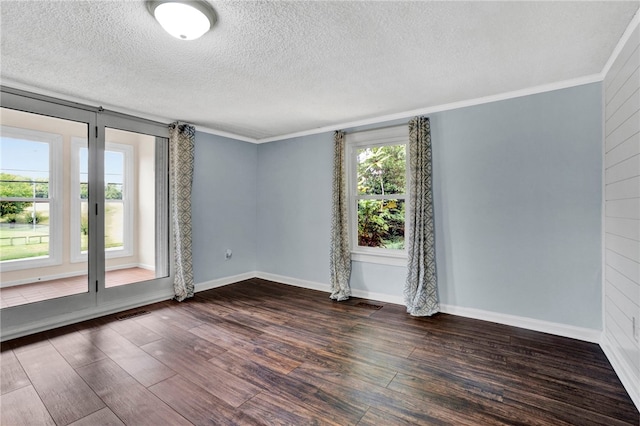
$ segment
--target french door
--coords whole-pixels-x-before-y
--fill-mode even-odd
[[[3,88],[0,111],[0,254],[0,315],[2,340],[170,297],[172,288],[169,264],[170,254],[170,238],[168,214],[168,130],[166,125]]]

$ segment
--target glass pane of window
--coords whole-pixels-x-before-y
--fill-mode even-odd
[[[0,242],[1,246],[0,261],[15,260],[49,256],[49,202],[34,202],[37,199],[49,197],[50,164],[50,143],[28,140],[26,132],[24,138],[20,137],[21,129],[5,131],[0,139],[0,150],[3,154],[0,158],[0,200]]]
[[[106,150],[105,155],[105,200],[123,200],[124,167],[124,153]]]
[[[39,198],[48,198],[49,186],[49,144],[3,136],[0,140],[0,150],[3,154],[0,158],[0,197]]]
[[[125,177],[124,164],[124,152],[106,150],[104,155],[105,185],[105,250],[122,250],[124,247],[124,228],[126,219],[123,198],[124,181]]]
[[[79,148],[79,158],[78,156],[79,165],[78,169],[79,173],[79,197],[81,201],[80,204],[80,250],[82,253],[86,253],[88,249],[89,220],[88,217],[88,199],[89,195],[88,180],[88,152],[87,148]]]
[[[80,200],[88,200],[88,152],[87,148],[80,148],[79,153],[79,172],[80,194]]]
[[[84,201],[80,205],[81,210],[80,223],[80,228],[81,252],[86,253],[88,249],[88,236],[89,230],[88,207],[88,202]]]
[[[124,164],[124,154],[121,152],[107,151],[105,153],[105,249],[110,250],[124,249],[124,226],[125,218],[123,198]],[[88,203],[88,149],[83,147],[79,149],[79,170],[80,222],[80,249],[82,253],[86,253],[88,246]]]
[[[364,247],[375,247],[400,250],[404,249],[405,209],[405,204],[404,200],[393,199],[375,200],[358,200],[358,245]]]
[[[125,220],[124,207],[124,203],[120,201],[114,201],[107,199],[105,203],[105,249],[110,250],[119,249],[123,249],[124,245],[124,226]]]
[[[18,212],[3,215],[0,225],[0,261],[45,257],[49,255],[50,228],[49,202],[17,203],[3,202],[3,208]]]
[[[361,148],[356,150],[357,160],[357,188],[358,194],[365,195],[374,195],[405,194],[406,166],[406,149],[405,145],[385,145],[387,146]]]

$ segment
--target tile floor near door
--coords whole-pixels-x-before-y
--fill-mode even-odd
[[[73,277],[53,280],[4,288],[0,289],[0,308],[5,308],[15,306],[87,292],[87,275]],[[128,268],[117,270],[109,271],[105,273],[106,283],[106,287],[112,287],[134,283],[149,280],[155,278],[155,271],[138,268]]]

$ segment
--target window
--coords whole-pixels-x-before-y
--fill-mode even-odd
[[[61,235],[61,178],[62,135],[33,130],[1,125],[0,150],[2,154],[0,161],[0,266],[3,271],[8,271],[56,265],[61,263],[62,240]]]
[[[104,156],[105,216],[105,256],[109,258],[132,256],[134,251],[132,238],[133,218],[132,202],[133,198],[133,146],[129,145],[106,142]],[[86,261],[88,245],[88,151],[85,139],[73,138],[72,143],[72,204],[71,227],[72,233],[71,256],[72,262]]]
[[[347,134],[347,162],[349,205],[349,219],[352,259],[371,262],[404,265],[406,256],[405,241],[407,210],[405,201],[408,188],[407,169],[408,130],[405,126]]]

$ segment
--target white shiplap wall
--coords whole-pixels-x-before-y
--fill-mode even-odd
[[[603,346],[636,405],[640,406],[640,171],[640,28],[636,27],[604,78],[604,130],[605,136],[604,145],[604,203],[604,257],[604,325]]]

